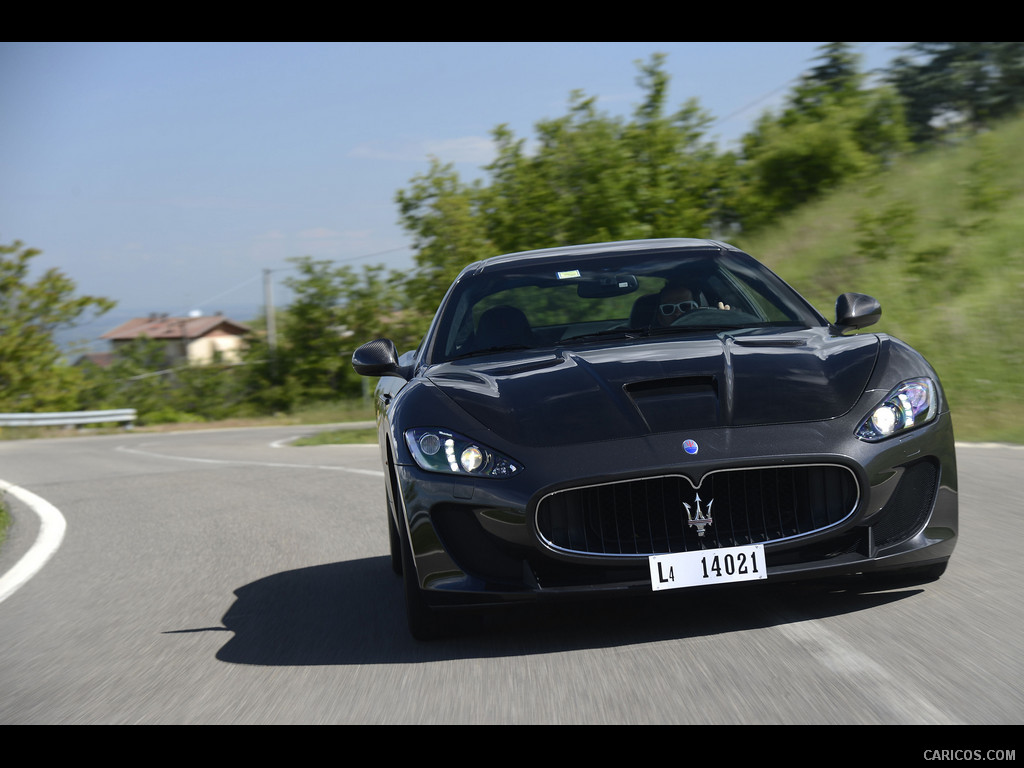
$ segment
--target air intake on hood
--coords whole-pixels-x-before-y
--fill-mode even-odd
[[[718,426],[720,422],[718,385],[715,376],[694,376],[644,381],[626,385],[625,390],[652,432],[658,432]]]

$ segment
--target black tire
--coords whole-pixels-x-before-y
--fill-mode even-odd
[[[408,626],[410,633],[416,640],[425,641],[433,640],[443,636],[445,625],[435,610],[428,605],[420,588],[409,544],[403,534],[401,539],[402,567],[403,585]]]
[[[401,542],[392,511],[390,500],[388,500],[386,506],[388,526],[391,568],[395,574],[400,575],[403,573],[403,569],[401,547]]]

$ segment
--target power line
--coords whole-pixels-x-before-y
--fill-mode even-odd
[[[204,301],[193,304],[194,307],[200,307],[211,303],[231,293],[252,282],[259,277],[258,274],[257,276],[251,277],[236,285],[214,296],[209,298]],[[181,313],[183,315],[192,310],[188,309]]]
[[[366,254],[346,258],[324,259],[321,261],[327,261],[331,263],[344,263],[379,257],[387,254],[410,250],[408,246],[404,246]],[[265,270],[271,272],[285,271],[298,268],[294,266],[288,266],[286,267],[281,267]]]

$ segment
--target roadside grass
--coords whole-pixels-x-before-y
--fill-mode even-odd
[[[7,509],[6,503],[0,495],[0,547],[2,547],[6,538],[8,529],[12,521],[10,514]]]
[[[296,446],[309,446],[335,444],[376,444],[378,440],[378,433],[375,427],[365,429],[331,429],[298,439],[289,444]]]
[[[1018,119],[954,146],[897,161],[887,174],[849,185],[793,214],[770,231],[740,238],[734,243],[765,262],[831,319],[836,296],[848,290],[870,294],[883,304],[882,320],[865,331],[887,333],[904,340],[924,355],[938,373],[951,406],[956,437],[959,441],[1024,443],[1024,378],[1020,373],[1024,358],[1024,167],[1017,150],[1024,140],[1024,119]]]
[[[1002,403],[999,408],[990,407],[985,402],[973,403],[960,403],[952,401],[952,414],[955,438],[959,442],[981,443],[982,442],[1024,445],[1024,403]]]

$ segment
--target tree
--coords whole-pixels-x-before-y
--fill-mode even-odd
[[[485,231],[486,214],[481,210],[480,189],[463,184],[452,167],[433,158],[428,172],[413,177],[411,187],[396,194],[401,223],[414,239],[416,272],[403,282],[411,315],[407,322],[422,334],[448,287],[465,265],[496,253]]]
[[[501,251],[610,240],[687,235],[709,235],[718,214],[724,167],[713,144],[704,138],[712,118],[692,99],[672,114],[666,109],[669,77],[664,70],[664,56],[654,55],[649,62],[638,62],[638,82],[644,97],[629,121],[599,112],[595,98],[572,92],[567,116],[538,122],[536,148],[531,154],[503,127],[495,131],[498,159],[488,167],[491,179],[482,208],[488,217],[487,234]]]
[[[136,409],[141,423],[151,423],[165,419],[153,418],[156,413],[175,411],[175,382],[168,364],[166,348],[163,342],[142,336],[118,347],[109,366],[101,368],[89,366],[83,368],[86,375],[86,385],[83,389],[82,399],[84,407],[99,408],[131,407]]]
[[[400,345],[414,346],[421,331],[417,324],[411,333],[409,313],[401,310],[406,304],[403,275],[387,272],[383,266],[365,266],[359,270],[306,256],[290,259],[299,274],[284,281],[295,297],[282,316],[277,354],[272,364],[265,344],[257,339],[245,356],[252,364],[247,374],[248,402],[284,411],[301,402],[329,401],[360,394],[363,382],[352,370],[349,360],[355,348],[366,341],[382,336],[393,338]]]
[[[0,245],[0,412],[30,412],[76,408],[78,388],[81,384],[81,372],[67,364],[55,339],[58,330],[73,326],[85,316],[103,314],[115,305],[109,299],[91,296],[75,296],[75,283],[56,268],[48,269],[34,281],[30,277],[32,260],[41,253],[16,241],[10,245]]]
[[[789,125],[769,120],[760,130],[759,145],[754,151],[748,150],[749,171],[752,175],[756,201],[767,218],[788,211],[813,199],[822,192],[866,170],[870,165],[868,157],[861,151],[852,137],[844,115],[836,110],[827,119],[795,122]],[[747,225],[761,222],[752,208],[747,213]]]
[[[847,180],[879,169],[907,148],[907,128],[901,102],[893,89],[888,87],[864,88],[865,79],[859,68],[859,60],[846,42],[823,45],[816,65],[801,77],[779,115],[765,114],[743,138],[742,169],[745,182],[745,198],[741,205],[743,223],[749,228],[760,226],[781,213],[788,212]]]
[[[349,373],[351,367],[344,358],[343,352],[349,345],[345,338],[346,329],[340,311],[343,295],[336,269],[330,261],[302,257],[292,259],[300,276],[289,278],[284,283],[295,293],[295,299],[288,309],[282,335],[278,361],[287,375],[293,377],[301,388],[305,400],[331,400],[343,395],[357,394],[359,390],[357,378]]]
[[[712,235],[714,227],[725,218],[723,200],[731,186],[731,158],[718,157],[714,145],[704,138],[711,119],[692,99],[671,115],[666,108],[668,83],[663,56],[639,64],[638,82],[645,94],[630,121],[599,112],[595,99],[577,91],[570,95],[568,114],[536,123],[536,139],[528,145],[502,124],[493,131],[497,158],[484,169],[488,180],[465,185],[451,167],[433,159],[428,173],[414,177],[410,187],[397,194],[402,224],[415,240],[417,271],[405,284],[418,316],[429,320],[454,277],[470,262],[496,254],[568,244],[651,237]]]
[[[486,210],[492,213],[487,223],[487,234],[502,252],[580,242],[593,242],[611,239],[623,221],[632,220],[635,202],[629,196],[628,150],[622,139],[622,123],[598,112],[594,100],[576,92],[571,97],[569,113],[562,117],[536,123],[537,147],[531,156],[523,153],[523,143],[518,141],[503,127],[496,132],[499,157],[490,167],[491,183],[486,196]]]
[[[822,46],[815,60],[819,63],[802,76],[789,99],[789,108],[783,113],[782,122],[801,122],[808,119],[821,118],[836,104],[848,104],[861,98],[864,76],[860,69],[860,58],[847,42],[831,42]]]
[[[905,102],[912,139],[918,143],[933,141],[950,129],[965,125],[975,130],[995,120],[1015,113],[1024,103],[1024,42],[916,42],[908,45],[904,54],[891,63],[887,76]]]

